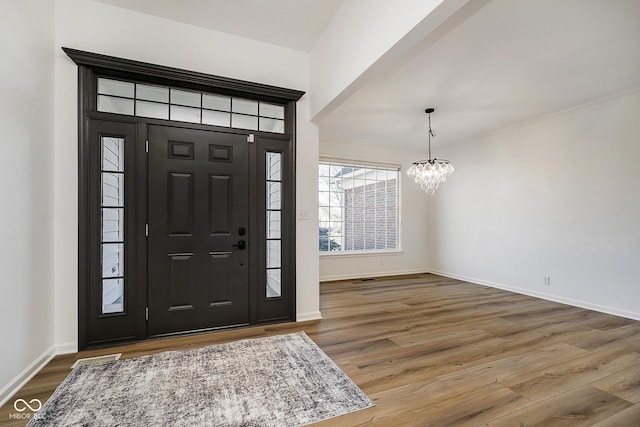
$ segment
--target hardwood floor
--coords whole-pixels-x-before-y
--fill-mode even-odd
[[[321,287],[322,321],[259,327],[131,344],[56,357],[0,410],[0,425],[24,425],[27,420],[9,420],[15,398],[46,400],[66,376],[77,358],[122,352],[126,358],[162,351],[191,348],[245,338],[271,335],[304,330],[376,403],[375,407],[323,422],[317,426],[379,425],[384,426],[536,426],[640,426],[640,322],[617,317],[428,274],[420,274],[367,281],[346,281],[323,283]]]

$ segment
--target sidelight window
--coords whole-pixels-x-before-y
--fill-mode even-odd
[[[124,230],[125,226],[124,215],[124,145],[125,139],[117,137],[108,137],[102,136],[101,141],[101,252],[102,314],[119,313],[124,311],[124,292],[125,270],[124,257],[125,251],[124,246]]]
[[[266,256],[266,266],[267,270],[266,281],[266,297],[271,298],[282,297],[282,240],[281,229],[282,207],[282,154],[275,152],[266,152],[266,235],[267,239]]]
[[[250,100],[228,96],[217,95],[196,91],[191,91],[168,87],[136,83],[98,77],[97,92],[97,111],[111,113],[201,124],[285,134],[285,110],[283,105]]]

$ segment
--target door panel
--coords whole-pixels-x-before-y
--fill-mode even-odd
[[[223,252],[219,253],[209,253],[209,269],[210,279],[207,283],[215,283],[219,286],[210,286],[210,298],[209,296],[210,305],[221,305],[232,304],[233,296],[233,272],[230,260],[232,253],[230,252]],[[231,286],[224,286],[225,283]]]
[[[188,253],[184,254],[168,254],[167,260],[169,273],[167,286],[170,294],[168,310],[170,311],[180,309],[192,309],[194,297],[193,293],[194,285],[194,260],[193,253]]]
[[[249,322],[248,250],[237,244],[239,240],[248,241],[251,233],[240,235],[241,228],[246,233],[248,225],[248,154],[246,136],[230,133],[157,126],[149,126],[149,144],[148,217],[149,222],[148,255],[149,335],[159,335],[175,332],[245,324]]]
[[[167,185],[168,234],[171,236],[192,236],[194,231],[194,178],[193,173],[175,172],[168,172]]]
[[[233,205],[229,203],[232,199],[231,195],[233,191],[231,177],[222,175],[209,175],[209,231],[210,235],[227,235],[231,234],[231,218]]]

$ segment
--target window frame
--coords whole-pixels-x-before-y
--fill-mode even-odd
[[[323,251],[319,250],[319,255],[321,258],[328,257],[352,257],[403,254],[402,243],[402,221],[401,210],[402,202],[401,198],[402,190],[402,164],[386,163],[340,158],[324,157],[319,157],[317,178],[320,180],[320,166],[330,164],[338,164],[346,167],[367,168],[372,168],[393,170],[397,173],[396,184],[396,219],[395,223],[396,237],[396,248],[374,249],[350,250],[332,250]],[[319,201],[318,206],[318,232],[321,224],[320,213],[321,206]],[[319,198],[320,192],[320,181],[317,192]],[[318,233],[318,244],[320,237]]]

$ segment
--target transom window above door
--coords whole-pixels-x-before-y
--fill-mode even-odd
[[[105,78],[98,78],[97,91],[97,111],[111,113],[176,121],[277,133],[285,134],[285,107],[282,105],[202,92],[179,89],[171,87],[145,84]]]

